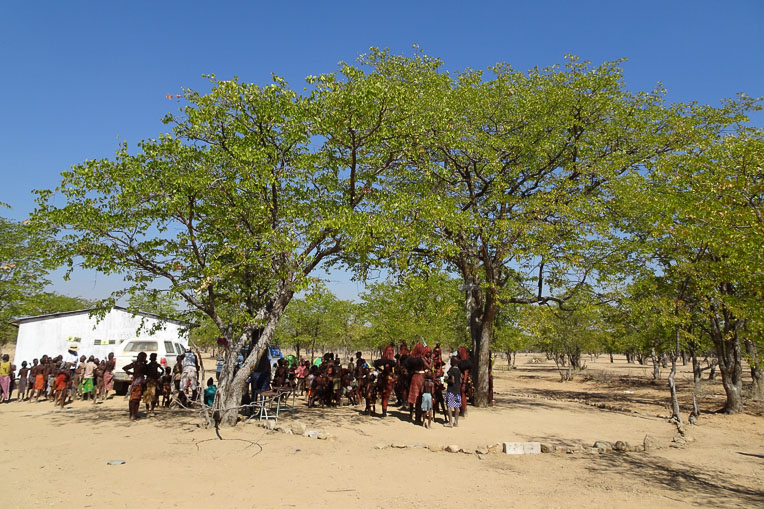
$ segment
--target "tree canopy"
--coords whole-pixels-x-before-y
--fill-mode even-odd
[[[761,133],[748,131],[725,138],[727,128],[745,120],[745,112],[757,103],[744,97],[715,108],[696,104],[666,104],[663,89],[634,93],[626,89],[620,61],[594,65],[569,56],[565,65],[520,72],[503,63],[483,71],[445,72],[442,62],[418,51],[409,58],[373,48],[354,65],[340,63],[337,72],[307,78],[308,90],[299,94],[277,76],[265,87],[212,77],[209,93],[185,89],[182,113],[164,118],[172,132],[139,143],[136,153],[123,144],[112,159],[88,160],[64,172],[58,189],[40,192],[34,223],[59,237],[56,261],[125,276],[126,286],[111,299],[150,292],[158,283],[172,301],[179,301],[214,324],[228,346],[215,409],[230,424],[247,376],[272,337],[293,296],[315,283],[314,269],[344,264],[362,278],[378,265],[437,288],[441,301],[420,300],[427,286],[369,286],[365,320],[386,327],[400,300],[416,304],[405,311],[415,313],[407,331],[389,330],[386,335],[455,338],[449,324],[438,329],[433,316],[463,315],[477,362],[477,404],[487,404],[489,357],[496,321],[504,306],[533,304],[554,305],[567,314],[544,315],[559,327],[600,315],[580,295],[634,276],[635,267],[684,273],[699,304],[725,337],[744,303],[761,296],[761,149]],[[234,359],[247,344],[253,348],[238,373],[233,374]],[[292,338],[302,337],[298,308],[289,318]],[[441,270],[459,275],[461,282],[426,277]],[[345,308],[345,341],[349,342],[353,312]],[[713,204],[694,216],[700,199]],[[742,271],[755,271],[754,280],[743,281]],[[328,297],[312,293],[305,305]],[[452,302],[461,291],[463,312]],[[708,224],[719,226],[708,241]],[[667,254],[650,260],[647,252]]]

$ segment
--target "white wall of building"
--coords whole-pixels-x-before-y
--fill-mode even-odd
[[[134,316],[129,312],[115,307],[99,321],[96,317],[90,317],[87,311],[75,314],[52,315],[20,319],[14,361],[18,367],[25,359],[30,365],[32,360],[46,354],[53,356],[65,353],[73,338],[78,338],[78,355],[93,356],[103,359],[110,352],[114,352],[122,341],[140,337],[178,342],[187,347],[188,341],[179,324],[171,322],[161,322],[156,318],[139,315]],[[150,335],[149,331],[158,323],[163,327]],[[138,331],[143,321],[143,329]]]

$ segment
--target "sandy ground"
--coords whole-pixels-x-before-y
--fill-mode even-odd
[[[129,423],[126,400],[118,396],[94,407],[90,402],[76,402],[63,410],[55,410],[50,403],[13,402],[0,406],[0,448],[4,459],[0,482],[2,507],[125,507],[139,505],[145,507],[424,507],[466,503],[475,507],[678,507],[695,506],[764,507],[764,423],[761,404],[750,404],[745,415],[729,416],[707,413],[720,408],[723,398],[719,382],[705,383],[700,392],[701,424],[687,429],[694,441],[680,448],[668,447],[678,430],[666,420],[668,391],[665,380],[652,384],[649,368],[627,364],[623,358],[590,360],[586,374],[562,385],[552,363],[529,364],[530,356],[518,356],[516,370],[496,370],[496,405],[486,409],[471,408],[457,429],[444,428],[440,415],[431,431],[411,424],[404,413],[393,410],[386,419],[361,415],[362,407],[308,409],[299,399],[295,410],[280,419],[279,424],[303,423],[309,428],[330,433],[329,441],[267,431],[252,421],[221,431],[222,441],[210,430],[200,427],[200,418],[190,411],[160,411],[156,416]],[[469,450],[504,441],[540,441],[557,445],[590,447],[595,440],[641,442],[648,433],[664,446],[655,452],[595,454],[589,452],[512,456],[433,452],[423,447],[376,449],[377,444],[457,445]],[[684,411],[689,411],[690,377],[687,366],[679,376]],[[127,463],[111,467],[108,460],[123,459]]]

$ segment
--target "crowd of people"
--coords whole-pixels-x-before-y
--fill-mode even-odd
[[[104,360],[91,356],[77,355],[78,345],[71,344],[66,354],[56,356],[42,355],[39,359],[35,358],[30,365],[24,360],[19,368],[10,362],[9,355],[5,354],[0,362],[0,390],[2,402],[9,402],[15,389],[17,401],[49,401],[62,408],[67,404],[76,400],[91,401],[95,404],[108,398],[114,389],[116,362],[112,352]],[[153,353],[149,356],[144,352],[140,352],[135,360],[122,368],[131,378],[128,393],[130,420],[138,418],[141,402],[145,404],[147,413],[155,413],[157,407],[170,407],[175,400],[179,405],[187,406],[191,400],[196,400],[198,391],[197,382],[199,366],[196,354],[188,351],[177,357],[177,364],[172,368],[157,362],[157,354]],[[207,404],[211,404],[210,394],[214,397],[215,387],[211,378],[203,394]]]
[[[432,348],[418,343],[410,350],[404,342],[396,351],[392,344],[383,349],[382,356],[369,364],[359,351],[345,366],[335,353],[327,353],[311,362],[293,357],[279,359],[273,368],[264,354],[248,378],[251,390],[244,394],[242,404],[258,400],[258,396],[268,390],[293,391],[307,400],[308,407],[365,404],[363,413],[377,416],[377,401],[380,405],[382,418],[387,416],[391,397],[395,396],[395,405],[407,412],[414,423],[430,428],[438,410],[442,413],[446,426],[458,426],[459,418],[466,416],[468,402],[473,392],[473,364],[470,353],[465,347],[460,347],[445,361],[440,344]],[[33,360],[31,367],[23,361],[18,372],[6,353],[0,363],[0,388],[4,402],[9,400],[14,388],[20,401],[50,401],[61,407],[74,400],[104,401],[114,389],[114,372],[116,365],[113,352],[103,360],[93,357],[77,356],[77,345],[71,345],[66,354],[53,357],[46,355]],[[130,420],[137,420],[142,402],[148,415],[155,413],[157,407],[190,406],[196,403],[212,406],[217,388],[212,378],[208,379],[203,391],[199,390],[198,378],[200,369],[198,355],[190,350],[177,357],[174,367],[157,362],[157,355],[140,352],[135,360],[122,368],[131,378],[127,395]]]
[[[465,347],[460,347],[450,358],[446,364],[440,344],[432,348],[418,343],[410,351],[406,344],[401,344],[396,354],[393,345],[386,346],[381,357],[369,364],[358,351],[346,366],[332,353],[327,353],[312,364],[303,358],[293,364],[282,358],[277,362],[271,381],[271,388],[278,389],[285,387],[296,391],[307,398],[308,406],[338,406],[344,404],[358,405],[365,402],[363,413],[370,415],[377,415],[377,400],[380,404],[382,417],[386,417],[391,397],[395,396],[395,405],[408,411],[409,417],[414,423],[430,428],[436,411],[442,412],[446,426],[458,426],[459,416],[466,416],[468,402],[473,392],[473,364],[470,354]],[[258,392],[258,387],[252,386],[253,395]]]
[[[140,352],[136,360],[122,368],[131,378],[131,384],[128,392],[130,419],[135,420],[138,416],[141,402],[145,403],[147,413],[153,414],[157,406],[168,408],[173,406],[186,407],[192,406],[200,398],[203,405],[211,406],[216,392],[216,387],[212,378],[207,379],[207,386],[201,393],[198,386],[199,362],[197,354],[190,350],[176,357],[176,364],[171,368],[158,363],[156,352],[147,356],[145,352]],[[160,396],[162,400],[160,405]]]
[[[114,388],[114,376],[115,362],[113,352],[105,359],[100,359],[93,356],[77,356],[77,345],[71,345],[65,355],[52,356],[42,355],[39,359],[35,358],[30,366],[26,361],[22,362],[16,374],[17,367],[10,363],[9,355],[5,354],[0,365],[0,385],[3,403],[9,401],[14,388],[17,392],[17,400],[22,401],[50,401],[61,407],[74,400],[88,400],[94,403],[104,400]]]

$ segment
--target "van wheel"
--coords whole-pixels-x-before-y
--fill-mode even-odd
[[[115,382],[114,388],[117,395],[122,396],[126,395],[130,384],[127,382]]]

